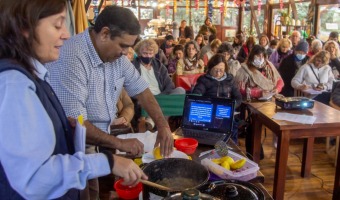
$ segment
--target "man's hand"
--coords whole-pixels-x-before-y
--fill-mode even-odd
[[[155,147],[159,146],[160,144],[161,155],[164,157],[169,157],[173,151],[173,139],[172,134],[169,127],[159,127],[158,130],[157,139],[156,137]]]
[[[144,144],[137,139],[136,138],[133,138],[129,139],[119,139],[119,144],[117,145],[117,149],[120,151],[126,152],[136,156],[140,156],[141,155],[144,153]]]
[[[147,180],[148,178],[144,173],[139,167],[139,166],[134,163],[131,159],[129,159],[114,155],[113,157],[114,161],[114,165],[112,170],[113,174],[123,178],[124,179],[123,184],[126,185],[130,185],[134,186],[138,183],[140,179]]]

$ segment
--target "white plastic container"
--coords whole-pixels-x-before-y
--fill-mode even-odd
[[[207,158],[203,159],[200,163],[209,169],[208,170],[212,172],[222,179],[234,179],[242,181],[247,181],[252,179],[256,177],[257,175],[257,171],[260,169],[258,165],[254,162],[246,158],[246,164],[240,169],[231,171],[226,169],[219,165],[211,161],[211,159],[216,158],[220,158],[220,156],[216,153],[213,154]],[[235,161],[236,161],[245,157],[240,155],[229,150],[228,156],[232,157]]]

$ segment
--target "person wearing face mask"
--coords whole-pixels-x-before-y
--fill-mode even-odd
[[[158,46],[156,42],[152,39],[143,40],[136,44],[135,49],[136,54],[137,53],[138,57],[134,59],[132,63],[140,74],[143,79],[149,84],[149,88],[153,95],[166,94],[166,95],[171,94],[185,94],[185,90],[180,87],[176,88],[169,75],[167,69],[159,60],[155,59],[155,55],[158,51]],[[153,130],[154,126],[153,120],[150,118],[146,118],[146,126],[148,130]],[[140,108],[139,104],[135,104],[136,110],[136,118],[139,118]]]
[[[292,80],[291,84],[294,89],[300,90],[313,89],[319,91],[324,92],[314,97],[314,99],[328,105],[330,100],[330,92],[327,92],[332,89],[334,78],[334,76],[331,68],[328,64],[330,59],[330,53],[326,51],[322,50],[312,57],[311,60],[300,68]]]
[[[255,45],[250,52],[248,59],[243,63],[242,62],[241,67],[237,72],[235,79],[240,89],[240,91],[245,100],[246,96],[246,90],[250,88],[250,94],[251,98],[259,98],[268,92],[274,93],[276,94],[280,92],[284,84],[282,79],[280,75],[277,70],[270,61],[267,60],[266,55],[266,50],[262,47],[258,45]]]
[[[281,92],[281,94],[287,97],[291,97],[294,96],[294,89],[291,85],[291,81],[296,73],[300,67],[308,61],[309,57],[307,56],[308,50],[308,44],[306,41],[302,41],[296,46],[294,51],[293,53],[282,60],[279,66],[279,72],[284,82],[284,86]]]
[[[281,62],[281,61],[289,55],[293,53],[293,52],[291,49],[291,42],[290,40],[286,38],[283,38],[279,41],[277,50],[274,50],[270,57],[269,56],[269,61],[278,69]]]
[[[242,99],[240,92],[234,80],[234,76],[229,73],[227,61],[224,54],[215,54],[209,61],[207,67],[207,73],[204,75],[199,77],[195,86],[192,93],[195,94],[199,94],[204,96],[217,97],[221,97],[228,98],[236,100],[236,104],[235,108],[238,108],[240,106]],[[237,129],[238,126],[236,121],[234,121],[233,126],[233,133],[231,137],[236,144],[238,144],[238,140]]]

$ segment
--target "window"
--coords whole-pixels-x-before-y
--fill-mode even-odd
[[[205,12],[204,7],[200,8],[197,10],[194,8],[191,9],[191,24],[193,28],[195,35],[197,34],[200,28],[204,23],[205,18],[206,18],[204,14],[205,14]]]
[[[174,19],[179,25],[182,20],[186,20],[187,22],[187,26],[191,25],[190,24],[189,18],[189,14],[186,14],[186,8],[182,8],[178,7],[177,9],[177,13],[174,13],[175,17],[174,15]]]
[[[226,16],[224,18],[224,26],[237,27],[238,25],[239,12],[238,8],[228,8],[226,14]]]
[[[336,4],[332,5],[322,5],[319,10],[320,18],[319,27],[318,38],[324,41],[328,40],[329,34],[330,32],[335,31],[339,31],[340,29],[340,10],[339,8],[340,4]]]
[[[141,8],[140,11],[140,19],[153,19],[153,9],[151,9]]]

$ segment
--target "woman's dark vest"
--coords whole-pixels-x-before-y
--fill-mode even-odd
[[[43,81],[39,78],[35,79],[28,71],[18,64],[13,63],[13,60],[3,59],[5,60],[0,60],[0,72],[8,70],[17,70],[24,74],[33,81],[36,87],[36,93],[53,123],[55,134],[56,139],[56,143],[54,151],[51,155],[62,154],[74,154],[74,149],[73,138],[68,120],[60,103],[53,90],[47,82]],[[5,199],[18,200],[24,199],[20,194],[15,191],[10,185],[1,163],[0,161],[0,195],[1,199]],[[79,190],[71,189],[63,196],[57,199],[60,200],[75,200],[79,199]]]

